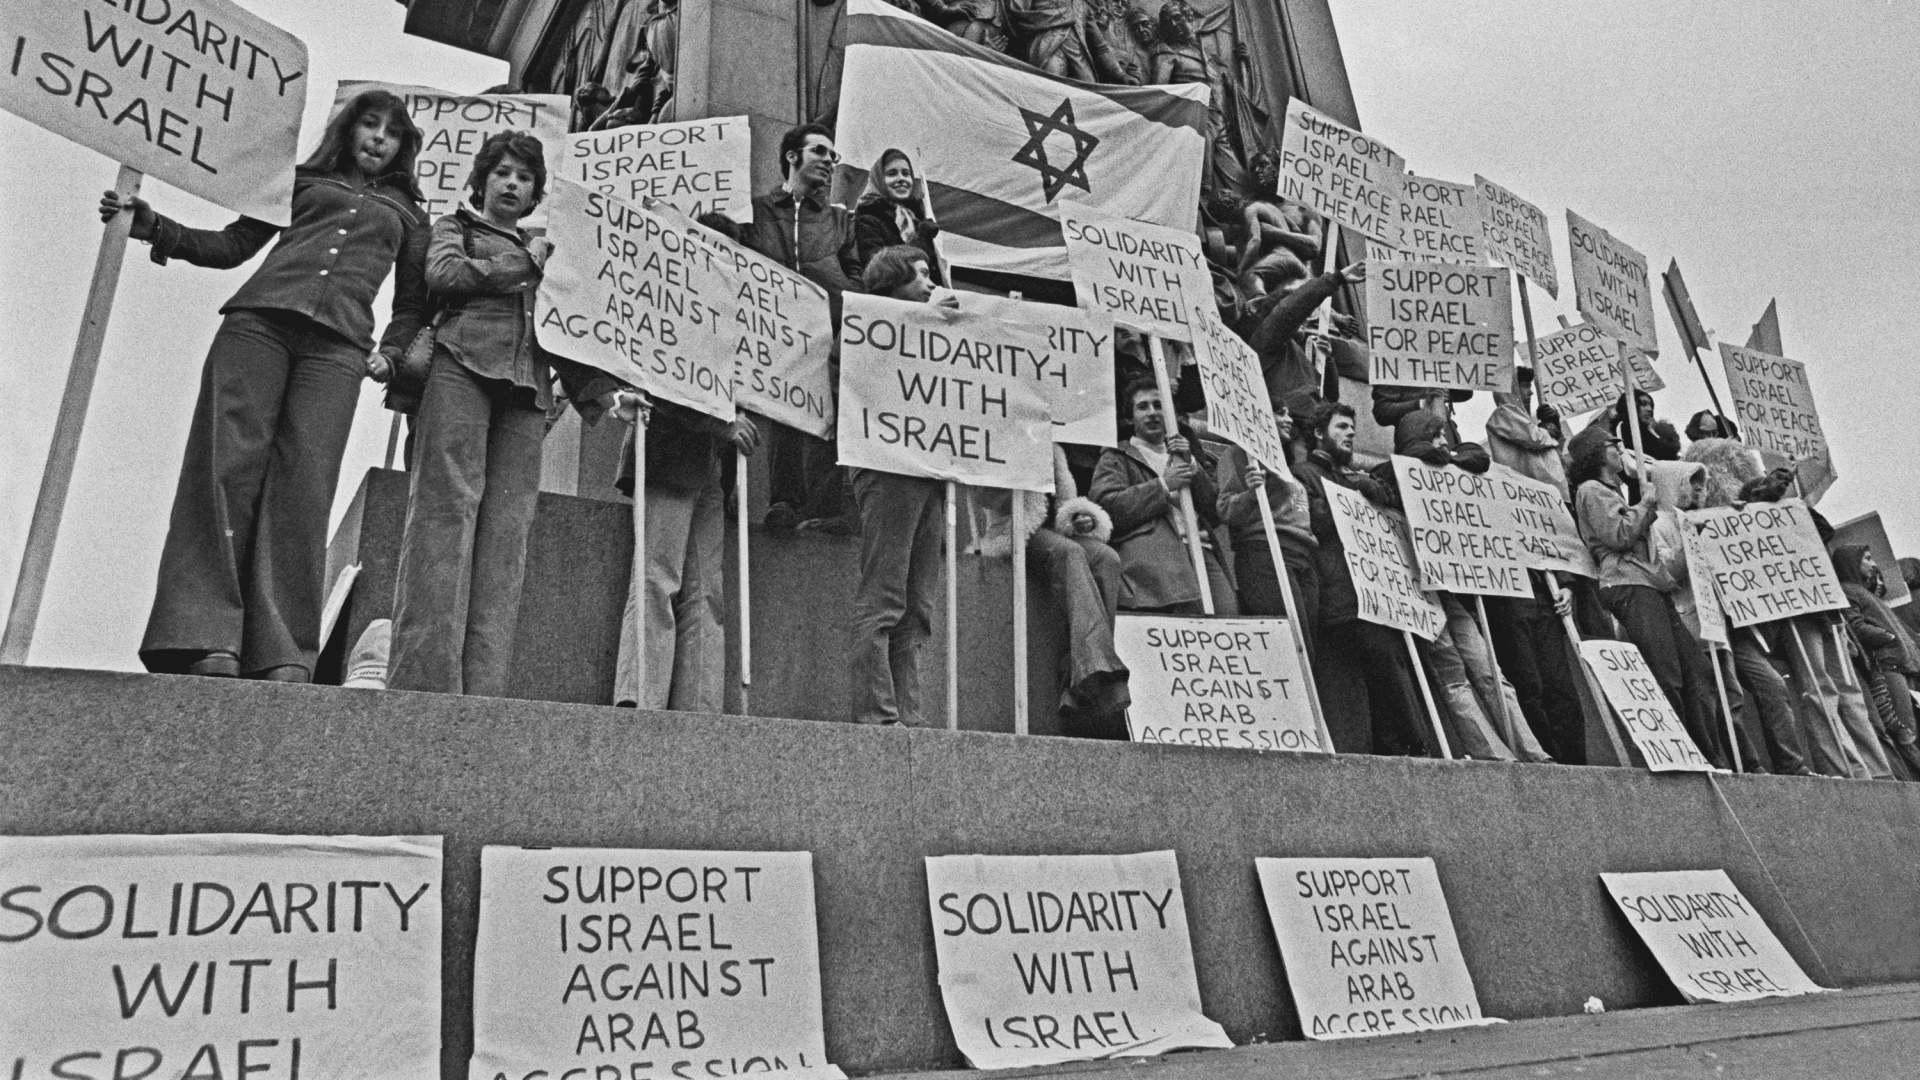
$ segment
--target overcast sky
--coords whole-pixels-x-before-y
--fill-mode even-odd
[[[1579,5],[1508,0],[1332,0],[1363,127],[1402,153],[1416,173],[1469,182],[1477,171],[1541,205],[1553,224],[1561,280],[1569,281],[1563,220],[1568,206],[1646,254],[1656,273],[1677,257],[1707,328],[1738,345],[1775,295],[1787,354],[1806,363],[1841,478],[1821,506],[1835,522],[1879,509],[1899,551],[1920,553],[1920,501],[1911,496],[1916,448],[1909,351],[1920,332],[1915,300],[1920,246],[1920,15],[1907,0],[1758,1],[1713,4],[1604,0]],[[249,272],[152,265],[138,242],[130,247],[32,658],[35,664],[138,670],[138,647],[203,358],[224,302]],[[98,155],[0,112],[0,362],[0,394],[15,404],[0,431],[0,612],[10,597],[100,231],[91,209],[116,167]],[[390,0],[245,0],[247,7],[306,41],[311,55],[307,125],[310,146],[338,78],[376,78],[472,92],[505,79],[505,64],[402,35],[403,6]],[[1708,398],[1659,306],[1661,413],[1681,421]],[[383,453],[388,417],[368,388],[342,475],[341,504]],[[149,180],[145,193],[161,210],[196,226],[219,227],[232,215]],[[1572,313],[1570,285],[1559,304],[1535,294],[1542,334]]]

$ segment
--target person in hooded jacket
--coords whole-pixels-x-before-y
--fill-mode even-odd
[[[1843,614],[1849,628],[1867,657],[1873,678],[1880,683],[1872,697],[1881,709],[1886,733],[1900,755],[1911,768],[1920,771],[1920,746],[1916,739],[1915,709],[1909,692],[1914,678],[1920,675],[1920,646],[1885,601],[1884,575],[1866,544],[1840,544],[1831,551],[1836,575],[1851,606]]]
[[[1487,445],[1493,461],[1529,478],[1553,485],[1564,502],[1570,501],[1560,432],[1557,424],[1549,427],[1532,411],[1533,371],[1526,366],[1515,369],[1515,389],[1512,393],[1494,392],[1496,407],[1486,422]]]
[[[901,150],[890,148],[882,153],[869,172],[865,190],[856,204],[853,217],[857,258],[863,268],[881,249],[902,245],[914,246],[925,252],[932,282],[937,286],[945,285],[933,241],[940,229],[932,218],[923,213],[919,184],[911,159]]]
[[[1638,411],[1639,428],[1646,441],[1646,455],[1650,460],[1673,461],[1679,459],[1681,452],[1681,440],[1672,423],[1655,417],[1655,404],[1652,394],[1636,388],[1634,395]],[[1633,426],[1628,417],[1626,395],[1622,394],[1608,412],[1602,414],[1614,436],[1622,441],[1623,446],[1630,451],[1638,449],[1633,440]]]

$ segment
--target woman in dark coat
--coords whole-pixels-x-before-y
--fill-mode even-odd
[[[919,180],[907,155],[898,149],[886,149],[868,173],[867,187],[857,203],[854,216],[856,247],[860,266],[865,267],[876,253],[886,248],[903,244],[918,248],[926,254],[928,268],[935,285],[946,285],[932,241],[939,231],[938,225],[924,213],[919,191]]]

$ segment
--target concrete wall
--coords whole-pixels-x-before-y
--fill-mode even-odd
[[[18,835],[124,832],[427,833],[447,836],[443,1076],[460,1080],[471,1045],[471,968],[480,847],[488,843],[814,851],[828,1052],[849,1072],[959,1065],[938,995],[922,859],[952,853],[1120,853],[1173,848],[1179,857],[1204,1009],[1238,1041],[1300,1036],[1252,864],[1258,855],[1433,856],[1448,894],[1462,949],[1488,1015],[1516,1018],[1577,1013],[1590,994],[1614,1008],[1679,1003],[1675,993],[1598,886],[1598,872],[1724,867],[1816,981],[1847,986],[1920,979],[1920,786],[1760,776],[1718,778],[1724,805],[1706,778],[1618,770],[1401,759],[1276,755],[692,715],[642,714],[583,706],[28,668],[0,668],[0,832]]]

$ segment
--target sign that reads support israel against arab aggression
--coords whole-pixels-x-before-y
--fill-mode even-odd
[[[1431,642],[1445,626],[1445,614],[1439,604],[1422,591],[1406,519],[1398,513],[1375,506],[1358,492],[1328,482],[1324,488],[1357,597],[1358,618],[1397,630],[1411,632]]]
[[[1203,619],[1128,614],[1115,620],[1114,647],[1131,674],[1129,684],[1132,701],[1126,716],[1132,741],[1229,749],[1333,752],[1321,743],[1288,629],[1282,619]]]
[[[1309,207],[1338,223],[1389,245],[1398,243],[1400,216],[1398,203],[1406,161],[1385,145],[1310,107],[1298,98],[1290,98],[1283,126],[1280,165],[1280,196]]]
[[[1457,940],[1448,905],[1432,859],[1258,858],[1255,862],[1270,920],[1279,945],[1304,1034],[1311,1039],[1336,1039],[1503,1023],[1483,1015]]]
[[[1567,213],[1571,265],[1578,312],[1602,332],[1654,357],[1658,356],[1650,276],[1645,256],[1570,209]]]
[[[565,136],[565,162],[551,162],[555,173],[595,190],[636,204],[649,199],[665,203],[693,218],[716,211],[744,224],[752,220],[750,179],[751,143],[747,116],[737,116],[628,126],[610,130],[580,132]]]
[[[229,0],[102,0],[87,3],[11,0],[0,7],[0,41],[5,42],[5,66],[0,68],[0,107],[26,120],[227,209],[277,225],[289,225],[297,143],[307,87],[307,49],[301,41]]]
[[[1600,873],[1605,888],[1678,989],[1689,1002],[1733,1002],[1827,992],[1808,977],[1723,869],[1630,873]]]
[[[1116,323],[1135,331],[1180,341],[1193,341],[1196,310],[1214,306],[1211,272],[1194,233],[1131,220],[1063,199],[1059,204],[1062,232],[1080,306],[1110,314]]]
[[[503,131],[526,131],[541,142],[550,180],[564,175],[560,169],[569,118],[569,100],[565,95],[521,94],[460,95],[424,86],[360,80],[339,82],[333,109],[337,109],[356,96],[369,90],[385,90],[404,100],[409,116],[422,131],[423,144],[416,160],[415,175],[424,196],[422,208],[431,219],[448,214],[467,201],[474,157],[488,137]],[[549,210],[544,203],[520,223],[525,227],[543,227]]]
[[[1741,508],[1725,507],[1684,512],[1683,525],[1694,532],[1699,551],[1711,567],[1722,604],[1732,626],[1741,627],[1819,611],[1842,610],[1849,606],[1827,552],[1805,504],[1795,498],[1773,503],[1750,503]]]
[[[1549,223],[1545,214],[1535,205],[1483,176],[1476,175],[1475,182],[1479,200],[1479,218],[1486,252],[1557,299],[1558,285]]]
[[[926,858],[928,888],[941,990],[954,1040],[974,1068],[1006,1068],[1115,1057],[1151,1056],[1181,1048],[1225,1048],[1233,1045],[1219,1025],[1203,1016],[1175,852],[1161,851],[1130,855],[1024,856],[958,855]]]
[[[1738,347],[1724,342],[1719,345],[1726,377],[1745,442],[1752,447],[1797,459],[1811,459],[1832,468],[1829,448],[1818,416],[1804,363],[1756,350]]]
[[[519,1080],[527,1076],[712,1077],[756,1072],[841,1077],[825,1056],[811,853],[565,848],[532,849],[488,846],[482,850],[480,912],[474,974],[474,1050],[468,1072],[470,1080]]]
[[[1418,386],[1509,392],[1513,385],[1513,339],[1510,271],[1505,267],[1457,266],[1402,262],[1371,264],[1366,282],[1371,384]]]
[[[1258,356],[1245,341],[1224,326],[1217,317],[1208,312],[1200,320],[1194,353],[1206,398],[1209,427],[1214,434],[1233,442],[1268,469],[1283,470],[1288,468],[1285,447],[1280,436]]]
[[[1032,360],[1035,383],[1045,400],[1052,419],[1054,442],[1109,447],[1117,445],[1114,369],[1114,319],[1105,312],[1055,304],[1042,304],[970,292],[954,292],[962,311],[1044,331],[1050,349],[1046,355]]]
[[[1567,572],[1591,578],[1598,578],[1598,569],[1565,502],[1553,485],[1520,474],[1505,466],[1495,463],[1487,474],[1505,511],[1505,522],[1512,529],[1523,563],[1530,569]]]
[[[1619,362],[1619,343],[1591,323],[1582,323],[1535,340],[1536,360],[1534,382],[1543,404],[1549,405],[1568,418],[1613,404],[1624,391]],[[1665,389],[1665,384],[1641,351],[1628,346],[1629,365],[1639,388],[1651,393]]]
[[[1050,350],[1045,332],[1035,326],[1023,326],[941,306],[849,293],[844,300],[840,337],[841,365],[837,444],[840,465],[993,487],[1052,492],[1051,421],[1039,386]]]
[[[1628,641],[1586,640],[1579,643],[1582,658],[1598,680],[1604,694],[1652,772],[1688,771],[1711,772],[1715,769],[1702,754],[1637,647]]]
[[[1510,521],[1510,511],[1493,476],[1466,472],[1454,464],[1438,469],[1407,456],[1393,455],[1392,461],[1410,528],[1422,588],[1460,593],[1531,598],[1533,594],[1527,574],[1523,548]]]
[[[441,1030],[441,838],[220,835],[0,837],[0,1071],[16,1078],[255,1078],[267,1080],[410,1080],[438,1074]]]

